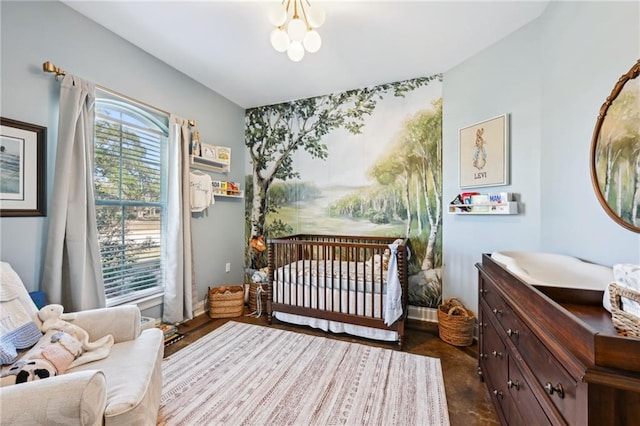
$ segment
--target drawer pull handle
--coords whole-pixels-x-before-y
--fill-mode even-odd
[[[503,392],[496,389],[496,390],[493,391],[493,394],[502,398],[503,396]]]
[[[502,352],[499,352],[494,350],[492,353],[493,356],[496,357],[502,358]]]
[[[508,380],[507,383],[508,387],[510,388],[515,387],[516,390],[519,390],[519,382],[517,379],[514,383],[512,380]]]
[[[489,292],[488,291],[484,289],[481,288],[480,291],[481,294],[485,294]]]
[[[486,328],[487,326],[488,325],[484,322],[480,322],[479,325],[479,327]]]
[[[513,336],[511,335],[519,336],[519,331],[517,330],[508,329],[507,332],[506,332],[508,336]]]
[[[564,398],[564,390],[561,384],[559,383],[555,386],[553,386],[551,382],[547,382],[544,386],[545,391],[550,395],[553,395],[554,392],[557,393],[560,398]]]
[[[482,353],[479,355],[480,359],[487,359],[487,355],[483,353]]]
[[[500,309],[494,308],[492,311],[493,313],[497,315],[500,315],[504,312]]]

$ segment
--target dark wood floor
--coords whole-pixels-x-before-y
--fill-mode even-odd
[[[451,425],[499,425],[497,417],[484,384],[477,377],[477,346],[461,347],[454,347],[439,339],[436,324],[409,320],[405,339],[405,350],[410,353],[439,358],[442,366]],[[179,326],[179,332],[185,334],[184,338],[166,347],[164,356],[168,356],[182,349],[187,348],[189,344],[230,320],[259,325],[269,326],[264,315],[260,318],[245,316],[228,319],[211,319],[206,315],[202,315]],[[358,343],[395,349],[395,345],[341,334],[327,333],[307,327],[291,325],[274,320],[271,327]]]

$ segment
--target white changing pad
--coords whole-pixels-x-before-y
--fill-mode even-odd
[[[586,262],[571,256],[550,253],[515,251],[492,252],[491,257],[497,262],[503,265],[511,272],[526,282],[533,285],[561,287],[569,288],[604,291],[608,284],[614,281],[612,268],[601,265]]]
[[[586,262],[572,256],[550,253],[518,251],[500,251],[491,254],[492,259],[501,264],[512,273],[531,285],[560,287],[600,291],[604,291],[603,298],[603,307],[611,312],[610,298],[608,287],[614,280],[613,269],[602,265]]]

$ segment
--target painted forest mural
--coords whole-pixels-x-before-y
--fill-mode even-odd
[[[410,267],[409,304],[421,307],[436,307],[441,302],[442,146],[442,75],[430,76],[249,109],[245,117],[245,141],[248,151],[246,190],[246,224],[247,240],[251,242],[261,238],[275,238],[298,233],[410,237],[413,251]],[[247,244],[247,266],[255,270],[266,266],[266,252],[255,249],[255,244]]]

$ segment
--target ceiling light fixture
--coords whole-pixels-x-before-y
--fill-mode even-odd
[[[271,32],[270,40],[274,49],[279,52],[287,52],[288,57],[294,62],[298,62],[303,59],[305,52],[314,53],[320,49],[322,41],[320,35],[315,29],[319,27],[324,23],[326,15],[324,9],[317,5],[312,7],[308,0],[282,0],[281,4],[275,4],[270,7],[268,14],[270,22],[277,27]]]

